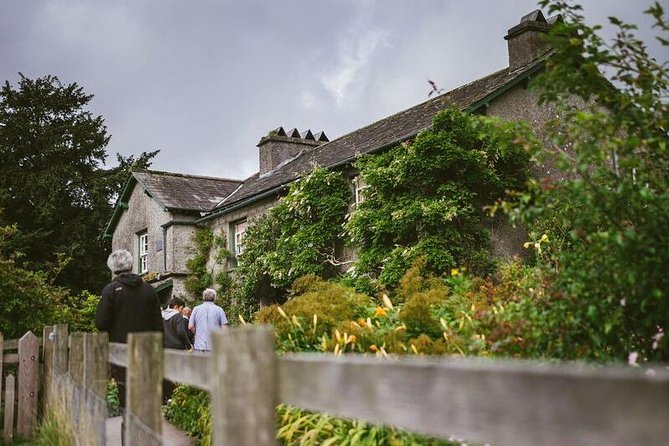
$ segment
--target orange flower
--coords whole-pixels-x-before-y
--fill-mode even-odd
[[[378,351],[378,347],[374,344],[373,343],[370,347],[369,345],[369,350],[376,353]]]
[[[375,317],[385,317],[386,315],[386,309],[381,307],[377,307],[375,311]]]

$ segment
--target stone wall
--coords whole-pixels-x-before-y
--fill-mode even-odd
[[[147,230],[149,244],[148,255],[148,271],[158,273],[164,273],[163,254],[161,245],[163,236],[161,225],[171,220],[171,214],[167,212],[153,199],[145,193],[141,185],[136,184],[128,202],[128,209],[125,209],[118,221],[112,237],[112,250],[125,249],[132,253],[135,260],[133,272],[138,272],[139,247],[138,242],[138,234],[142,231]]]

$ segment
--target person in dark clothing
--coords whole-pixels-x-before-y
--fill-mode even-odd
[[[168,304],[168,308],[162,311],[164,333],[163,344],[165,348],[183,350],[191,349],[192,345],[189,338],[188,321],[181,312],[186,303],[180,298],[172,298]],[[177,384],[167,380],[163,380],[163,403],[167,404]]]
[[[105,286],[96,310],[95,323],[99,331],[109,333],[109,342],[127,343],[128,333],[147,332],[158,332],[163,333],[163,327],[160,304],[156,291],[139,276],[131,272],[134,263],[131,253],[126,250],[116,250],[108,256],[107,264],[114,278],[111,283]],[[111,365],[111,373],[118,386],[120,408],[124,409],[126,405],[126,389],[125,368],[119,366]]]
[[[162,311],[163,324],[164,328],[164,347],[167,348],[184,350],[192,348],[188,333],[188,320],[182,315],[181,311],[186,304],[181,298],[172,298],[168,304],[168,308]]]

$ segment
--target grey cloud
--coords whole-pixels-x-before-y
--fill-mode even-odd
[[[55,74],[65,82],[77,82],[94,95],[93,111],[104,116],[112,138],[108,152],[134,153],[159,148],[163,150],[153,166],[158,169],[208,175],[243,178],[257,170],[257,141],[270,129],[279,125],[325,131],[332,138],[427,99],[429,78],[447,90],[506,66],[505,32],[526,13],[536,8],[535,1],[521,0],[510,2],[487,0],[464,2],[425,0],[419,2],[342,0],[329,2],[299,1],[148,1],[38,0],[27,2],[0,0],[0,79],[15,82],[19,71],[31,76]],[[623,0],[585,2],[585,12],[592,22],[605,22],[607,15],[618,15],[639,23],[643,7]]]

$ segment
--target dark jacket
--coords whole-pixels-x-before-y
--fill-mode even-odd
[[[154,331],[163,333],[163,328],[159,298],[154,288],[144,282],[142,278],[132,273],[122,273],[104,288],[96,310],[95,322],[98,330],[109,333],[109,342],[127,343],[127,333]]]
[[[176,309],[167,309],[162,311],[163,324],[164,328],[164,334],[163,343],[165,348],[178,349],[189,349],[192,347],[188,333],[188,320],[180,314]]]

